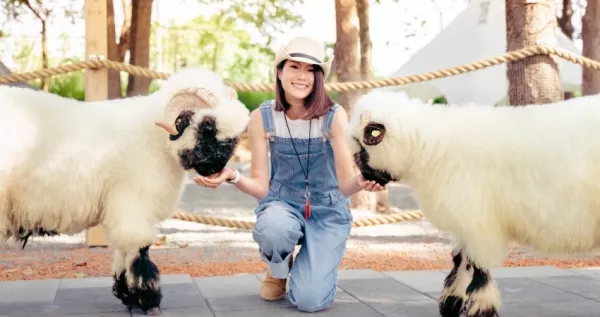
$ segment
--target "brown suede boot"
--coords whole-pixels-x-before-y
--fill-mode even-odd
[[[268,269],[266,275],[263,281],[261,287],[260,295],[264,300],[269,301],[276,301],[284,298],[286,294],[287,284],[287,278],[282,279],[274,278],[271,275]],[[289,266],[291,270],[293,261],[293,257],[291,257]]]

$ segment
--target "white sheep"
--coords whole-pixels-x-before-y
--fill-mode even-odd
[[[489,268],[500,265],[508,254],[509,241],[515,241],[549,255],[572,255],[592,250],[600,245],[600,95],[584,97],[549,104],[520,107],[502,107],[467,105],[431,105],[398,92],[371,92],[359,98],[352,113],[347,135],[356,163],[366,178],[384,185],[391,181],[401,181],[412,188],[427,219],[439,229],[449,233],[456,239],[457,245],[453,250],[454,267],[446,279],[439,306],[439,313],[444,317],[455,317],[464,312],[470,317],[495,316],[501,307],[500,293],[489,274]]]
[[[199,68],[189,68],[174,74],[162,84],[160,90],[147,96],[92,102],[83,102],[29,89],[4,86],[0,87],[0,196],[0,243],[5,243],[12,237],[24,244],[30,236],[61,234],[72,235],[97,225],[104,225],[109,245],[115,249],[113,268],[114,280],[113,293],[130,309],[137,307],[146,312],[155,308],[160,309],[161,295],[158,269],[148,256],[148,248],[155,240],[158,224],[173,215],[184,181],[185,172],[193,170],[202,176],[219,172],[230,159],[249,120],[249,110],[237,99],[237,95],[216,73]]]

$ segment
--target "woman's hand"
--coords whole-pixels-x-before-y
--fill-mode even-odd
[[[385,186],[383,186],[379,184],[374,181],[369,181],[363,178],[362,174],[360,174],[356,176],[356,180],[357,184],[361,189],[366,191],[373,192],[380,191],[385,189]]]
[[[228,168],[224,168],[221,172],[205,177],[206,176],[197,176],[194,180],[197,185],[210,188],[216,188],[224,182],[229,179],[233,179],[235,177],[235,173],[232,169]]]

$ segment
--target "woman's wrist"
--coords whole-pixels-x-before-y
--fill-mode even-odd
[[[241,175],[240,174],[237,170],[232,168],[228,168],[230,171],[228,176],[225,181],[231,184],[236,184],[239,180]]]
[[[362,178],[362,174],[359,174],[355,175],[354,179],[354,183],[355,185],[358,189],[362,189],[361,182]]]

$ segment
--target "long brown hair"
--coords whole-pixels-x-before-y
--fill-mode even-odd
[[[313,70],[314,77],[313,90],[305,99],[305,107],[307,111],[304,119],[313,119],[325,114],[334,103],[326,92],[324,84],[324,73],[321,67],[317,65],[314,65]],[[282,70],[287,60],[284,60],[276,66],[276,76],[275,99],[276,102],[275,111],[286,111],[290,106],[285,97],[285,93],[281,81],[277,75],[278,71]]]

